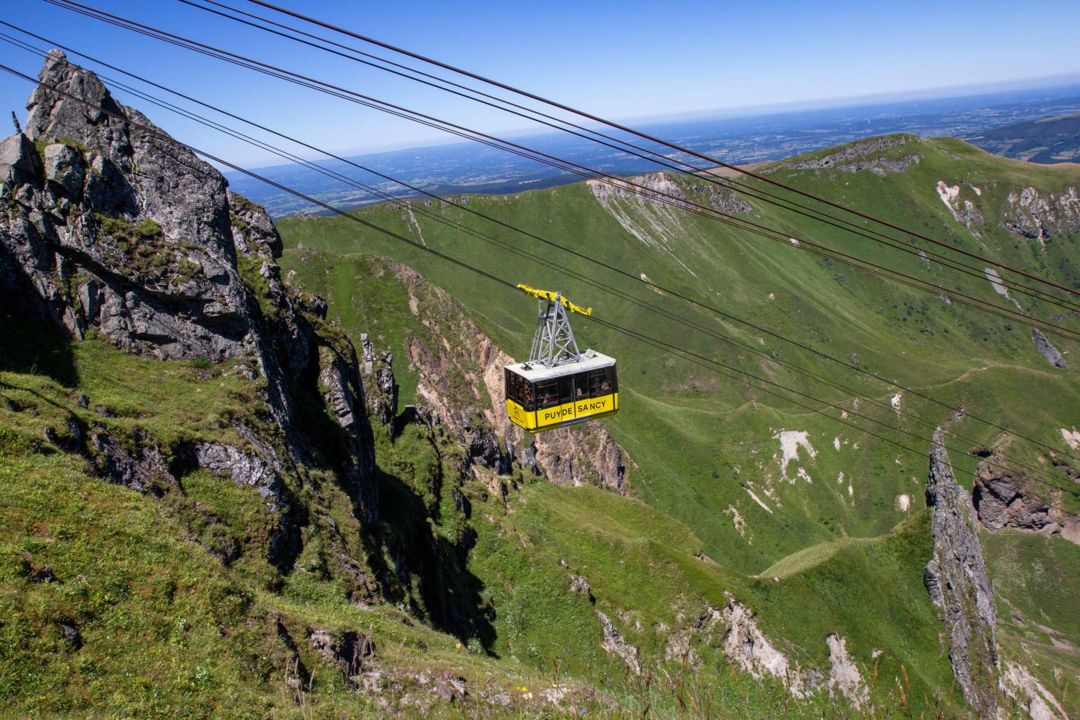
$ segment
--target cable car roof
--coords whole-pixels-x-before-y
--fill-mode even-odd
[[[543,380],[571,375],[592,370],[608,367],[615,364],[615,359],[591,349],[581,353],[580,359],[551,367],[546,367],[540,363],[521,362],[506,366],[507,369],[533,383]]]

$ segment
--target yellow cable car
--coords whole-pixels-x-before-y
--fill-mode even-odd
[[[509,419],[532,434],[614,414],[619,408],[618,384],[615,359],[590,349],[579,353],[568,318],[567,311],[591,316],[591,309],[578,306],[556,292],[535,289],[525,284],[517,287],[540,300],[540,315],[528,361],[509,365],[504,368],[506,407]]]

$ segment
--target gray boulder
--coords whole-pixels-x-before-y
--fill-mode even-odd
[[[25,134],[19,133],[0,141],[0,183],[17,185],[29,182],[37,178],[40,172],[39,160],[34,143]]]

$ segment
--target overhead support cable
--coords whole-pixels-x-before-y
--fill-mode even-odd
[[[337,25],[311,17],[264,0],[248,0],[248,2],[361,41],[417,60],[569,113],[705,161],[711,165],[727,169],[863,219],[981,261],[997,265],[1009,271],[1080,298],[1080,289],[1068,287],[940,241],[919,232],[821,196],[781,182],[742,167],[719,160],[656,136],[497,80],[359,33]]]
[[[211,7],[188,0],[177,0],[184,4],[393,74],[482,104],[630,155],[753,199],[767,203],[851,234],[952,269],[980,280],[985,279],[985,268],[976,267],[946,256],[934,250],[899,241],[876,230],[863,227],[792,200],[733,179],[715,177],[710,171],[715,165],[705,168],[669,158],[663,154],[599,131],[422,71],[238,9],[216,0],[201,0]],[[1070,311],[1080,310],[1080,304],[1064,301],[1043,290],[1010,279],[1009,288],[1019,294],[1031,297]],[[985,260],[996,266],[1002,265],[996,261]]]
[[[913,389],[898,385],[867,371],[860,368],[855,368],[843,361],[824,354],[809,347],[775,333],[764,328],[753,324],[729,314],[724,313],[718,309],[707,306],[687,298],[683,298],[704,308],[713,310],[716,314],[752,327],[778,339],[814,353],[822,357],[841,364],[850,369],[854,369],[862,373],[878,380],[908,391],[914,395],[931,401],[938,405],[948,408],[955,412],[957,409],[930,396]],[[461,204],[456,204],[451,201],[421,190],[418,188],[413,188],[431,197],[450,204],[479,216],[490,220],[510,229],[517,231],[541,241],[567,251],[619,273],[637,280],[636,276],[609,265],[600,262],[543,238],[521,230],[511,225],[493,219],[478,213]],[[276,132],[257,124],[251,123],[238,116],[220,110],[182,94],[176,93],[163,86],[151,82],[115,67],[106,63],[101,63],[107,66],[160,88],[221,112],[234,118],[263,129],[282,137],[301,144],[311,149],[324,153],[326,152],[317,148]],[[1002,431],[1011,434],[1052,451],[1060,451],[1057,449],[1009,429],[980,418],[972,413],[968,412],[969,418],[970,417]],[[826,380],[817,374],[794,365],[787,364],[796,371],[816,379],[821,382],[837,387],[852,394],[856,394],[855,392],[836,383]],[[724,337],[716,334],[699,326],[699,329],[725,342],[739,344]],[[743,344],[742,349],[758,354],[762,354],[760,350],[749,348]],[[511,246],[503,246],[507,249],[516,254],[521,254],[519,251]],[[308,162],[292,155],[291,159],[303,163]],[[46,42],[50,42],[48,40],[39,36],[27,33]],[[341,160],[345,160],[333,154],[325,153],[329,156]],[[632,302],[641,305],[641,302],[626,296]],[[654,286],[661,290],[674,293],[674,291],[667,290],[659,286]],[[18,29],[22,32],[26,32],[7,23],[2,24]],[[596,286],[596,283],[586,279],[584,281]],[[340,176],[345,182],[351,182],[350,179]],[[379,193],[366,186],[359,186],[369,190]],[[610,291],[616,291],[609,286],[604,286]],[[686,323],[686,320],[676,319],[676,321]],[[75,51],[75,53],[84,57],[89,57],[82,54]],[[88,58],[96,62],[102,62],[92,58]],[[473,235],[471,230],[463,230]],[[778,361],[777,359],[769,357],[772,361]],[[153,98],[148,98],[149,101],[154,102]],[[393,201],[393,198],[383,198]],[[392,180],[389,176],[382,176]],[[346,159],[345,162],[351,162]],[[40,53],[40,50],[35,50]]]
[[[996,306],[962,292],[911,276],[824,246],[811,240],[794,236],[672,194],[646,187],[632,180],[621,178],[515,143],[329,83],[140,23],[70,0],[44,0],[50,3],[120,27],[306,87],[368,107],[432,127],[525,157],[621,189],[632,188],[632,192],[658,202],[716,219],[764,238],[817,255],[825,254],[839,262],[859,268],[894,282],[921,290],[956,303],[972,307],[1002,318],[1037,326],[1050,334],[1080,342],[1080,334],[1062,326],[1043,321],[1007,307]]]
[[[0,65],[0,69],[80,103],[224,166],[269,185],[415,248],[515,291],[520,290],[519,286],[490,272],[380,226],[266,177],[171,137],[154,127],[101,107],[61,89],[27,75],[5,65]],[[614,331],[640,341],[669,348],[681,357],[696,362],[701,362],[760,383],[751,387],[813,412],[922,457],[928,457],[927,453],[916,450],[874,431],[869,430],[844,419],[848,414],[922,441],[924,437],[852,410],[847,410],[837,404],[742,370],[691,351],[590,315],[594,321]],[[831,416],[825,409],[811,406],[794,399],[790,395],[808,399],[842,413],[840,417]],[[1080,495],[1078,489],[1061,486],[1034,476],[1033,481]],[[991,465],[1007,469],[995,461],[984,460]],[[191,168],[197,172],[205,174],[205,169]],[[791,394],[783,395],[778,391],[784,391]]]

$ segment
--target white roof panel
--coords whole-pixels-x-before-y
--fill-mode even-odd
[[[539,363],[529,363],[525,362],[508,365],[507,369],[534,383],[541,380],[556,378],[611,366],[615,365],[615,359],[611,357],[590,349],[582,353],[579,360],[548,368]]]

